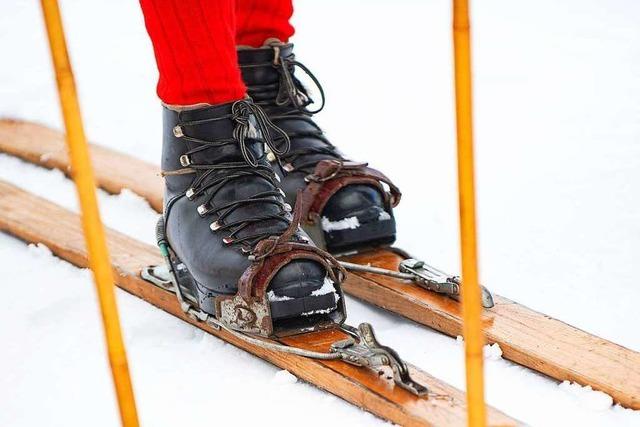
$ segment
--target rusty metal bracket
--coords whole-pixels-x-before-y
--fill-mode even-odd
[[[214,317],[203,311],[197,309],[189,302],[189,298],[183,293],[177,284],[174,276],[166,264],[157,266],[148,266],[143,269],[140,274],[143,279],[160,288],[173,293],[177,296],[178,301],[183,312],[193,319],[204,322],[213,328],[219,331],[220,327]]]
[[[361,323],[357,329],[346,325],[341,329],[353,337],[336,342],[331,345],[331,352],[340,355],[340,359],[348,363],[358,366],[366,367],[377,371],[381,376],[386,373],[379,368],[386,367],[392,369],[392,375],[387,379],[392,379],[399,386],[418,396],[424,396],[429,394],[428,388],[414,380],[411,376],[406,364],[395,350],[378,342],[375,336],[373,328],[369,323]]]
[[[414,275],[417,283],[424,288],[439,293],[443,293],[459,301],[462,284],[459,277],[447,274],[423,261],[410,258],[402,261],[399,266],[399,271]],[[492,308],[495,304],[491,292],[485,287],[481,285],[481,301],[484,308]]]
[[[167,266],[148,266],[141,271],[141,277],[152,284],[175,294],[178,298],[180,305],[184,312],[194,319],[204,322],[218,330],[223,329],[237,337],[252,344],[263,348],[315,359],[328,360],[341,360],[347,363],[375,370],[382,376],[386,373],[380,368],[389,367],[393,374],[386,379],[392,380],[399,386],[418,396],[429,396],[429,391],[427,387],[415,381],[411,376],[407,366],[397,352],[391,348],[380,344],[376,339],[373,328],[369,323],[363,323],[357,328],[344,324],[340,325],[341,330],[348,334],[350,338],[333,343],[327,353],[311,351],[285,345],[248,333],[236,330],[233,326],[202,311],[195,308],[187,301],[188,297],[181,292],[171,271]]]
[[[407,258],[400,262],[398,271],[365,265],[340,261],[340,263],[346,270],[382,275],[410,281],[423,288],[430,291],[446,295],[451,298],[459,301],[462,284],[459,277],[447,274],[423,261],[411,258]],[[484,308],[491,308],[495,305],[491,292],[483,286],[481,286],[482,293],[481,300]]]

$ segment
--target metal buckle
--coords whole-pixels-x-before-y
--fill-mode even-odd
[[[194,307],[188,302],[177,284],[173,274],[167,265],[160,265],[156,266],[146,266],[141,272],[141,277],[145,280],[160,288],[173,293],[177,297],[181,310],[190,317],[195,320],[201,321],[206,323],[214,329],[219,330],[220,326],[215,322],[215,318],[207,313]]]
[[[348,339],[339,341],[332,344],[330,351],[339,354],[342,360],[353,365],[365,367],[378,371],[379,375],[384,375],[384,371],[377,368],[386,367],[392,369],[392,376],[387,376],[387,379],[393,379],[394,383],[403,388],[418,396],[428,395],[429,391],[427,387],[419,383],[412,378],[406,364],[401,358],[396,351],[389,347],[380,344],[376,339],[373,328],[369,323],[361,323],[357,329],[344,324],[341,329],[353,337]]]
[[[400,262],[398,271],[390,270],[372,266],[340,261],[340,263],[346,270],[382,275],[392,277],[403,280],[408,280],[429,291],[446,295],[451,298],[459,301],[462,284],[459,277],[446,274],[422,261],[415,259],[409,258]],[[495,304],[492,295],[488,289],[481,285],[481,300],[484,308],[492,308]]]
[[[415,283],[428,290],[439,293],[445,294],[456,300],[460,301],[461,282],[459,277],[449,275],[436,268],[429,265],[423,261],[410,258],[402,261],[399,266],[400,273],[408,273],[413,275]],[[481,300],[484,308],[492,308],[495,304],[492,295],[484,286],[481,286]]]
[[[290,163],[285,163],[282,168],[287,172],[291,172],[294,168],[294,166]]]

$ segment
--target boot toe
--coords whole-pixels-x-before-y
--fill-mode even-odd
[[[269,286],[267,294],[270,302],[272,319],[276,320],[325,313],[329,313],[337,308],[336,294],[333,283],[327,278],[327,274],[323,266],[314,261],[302,259],[292,261],[280,269],[273,278]]]
[[[330,252],[337,253],[371,247],[391,244],[395,239],[395,222],[392,212],[386,210],[383,197],[379,190],[372,186],[358,184],[344,187],[329,199],[322,214],[322,221],[321,226],[324,233],[324,239],[326,247]]]
[[[369,185],[357,184],[344,187],[340,190],[329,199],[324,209],[322,216],[333,222],[356,217],[360,223],[364,223],[378,220],[380,215],[385,211],[383,198],[380,192],[376,188]]]

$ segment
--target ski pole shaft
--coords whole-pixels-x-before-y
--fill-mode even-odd
[[[463,327],[465,343],[466,384],[468,407],[468,426],[478,427],[486,425],[486,412],[484,400],[483,355],[483,338],[481,322],[481,291],[478,282],[475,204],[473,142],[471,62],[470,43],[470,30],[468,0],[453,0],[453,26],[455,77],[457,146],[459,201],[462,270],[462,287]]]
[[[92,271],[98,294],[109,359],[119,407],[122,425],[126,427],[135,427],[139,426],[136,407],[120,325],[115,297],[114,282],[106,242],[96,199],[95,181],[90,159],[76,92],[74,79],[68,55],[63,26],[57,0],[41,0],[51,53],[57,81],[59,96],[66,132],[66,138],[72,166],[72,172],[80,202],[84,234],[89,256],[89,263]]]

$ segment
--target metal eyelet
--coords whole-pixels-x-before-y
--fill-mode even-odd
[[[173,133],[175,137],[179,138],[184,136],[183,130],[181,126],[180,125],[176,125],[173,129]]]
[[[284,210],[287,212],[291,212],[292,210],[292,208],[290,204],[286,203],[284,205]]]
[[[266,157],[269,162],[274,162],[276,161],[276,157],[274,153],[270,151],[268,151]]]
[[[193,196],[194,196],[195,192],[193,188],[189,188],[186,192],[185,194],[188,199],[191,200],[192,200]]]
[[[181,165],[185,167],[190,165],[191,163],[189,156],[185,154],[186,155],[181,155],[179,159]]]
[[[278,188],[279,193],[281,194],[283,198],[287,196],[286,195],[284,191],[280,188]]]
[[[202,204],[197,207],[197,211],[200,216],[203,216],[207,214],[209,210],[207,204]]]
[[[286,163],[288,164],[283,165],[283,169],[288,172],[291,172],[294,168],[294,166],[290,163]]]
[[[223,243],[227,245],[228,245],[234,242],[234,239],[230,237],[227,237],[223,238]]]
[[[212,231],[216,231],[220,229],[222,226],[222,224],[218,221],[216,221],[210,224],[210,228]]]

